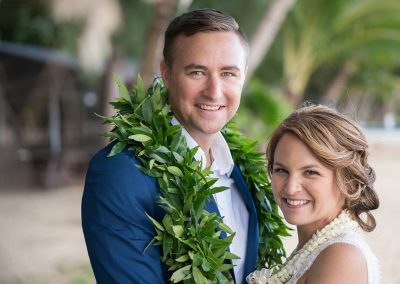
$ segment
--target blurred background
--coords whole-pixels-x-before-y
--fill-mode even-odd
[[[128,85],[133,83],[139,72],[147,85],[157,73],[166,26],[173,17],[185,11],[205,7],[220,9],[234,16],[248,36],[251,44],[248,79],[243,93],[241,107],[235,119],[246,135],[259,140],[261,152],[271,130],[292,110],[305,101],[310,101],[334,106],[357,120],[365,129],[371,148],[371,163],[377,173],[376,189],[381,198],[381,206],[376,213],[378,228],[366,237],[381,261],[384,283],[400,283],[400,244],[397,240],[400,233],[400,225],[396,219],[400,194],[396,177],[400,168],[400,0],[239,0],[233,1],[185,0],[0,0],[0,283],[95,283],[88,259],[80,224],[80,204],[86,168],[91,156],[108,141],[99,135],[106,130],[99,115],[111,115],[112,111],[108,102],[118,95],[112,79],[113,74],[118,74]],[[288,253],[294,248],[295,237],[285,239]]]

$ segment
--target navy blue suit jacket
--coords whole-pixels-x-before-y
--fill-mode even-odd
[[[160,259],[160,246],[151,246],[144,250],[155,235],[154,227],[145,212],[161,222],[165,212],[154,202],[158,199],[160,193],[156,179],[142,173],[135,165],[141,163],[134,156],[133,152],[126,149],[114,157],[107,157],[113,144],[110,144],[95,155],[90,163],[86,178],[82,202],[82,225],[89,256],[97,283],[165,283],[169,277],[165,266]],[[250,214],[248,237],[244,277],[254,270],[257,256],[258,240],[258,227],[257,216],[254,203],[239,169],[235,166],[231,176],[234,180],[245,202]],[[206,203],[206,210],[219,213],[214,201]]]

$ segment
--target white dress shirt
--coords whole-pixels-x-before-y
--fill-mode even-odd
[[[224,186],[229,188],[213,195],[224,223],[230,227],[236,233],[229,250],[241,258],[231,262],[235,265],[234,269],[235,279],[237,283],[241,283],[244,276],[244,264],[245,260],[249,219],[249,212],[236,186],[234,181],[230,176],[234,167],[234,163],[228,146],[222,134],[218,133],[214,143],[211,148],[211,153],[214,160],[211,166],[213,172],[210,176],[219,180],[212,187],[217,187]],[[186,139],[188,147],[191,149],[199,145],[183,127],[182,134]],[[200,147],[195,156],[196,161],[202,160],[203,169],[206,165],[206,155]],[[179,124],[175,117],[171,122],[174,125]]]

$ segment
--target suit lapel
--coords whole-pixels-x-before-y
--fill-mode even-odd
[[[242,175],[236,164],[233,170],[231,176],[234,180],[239,191],[249,211],[249,223],[247,239],[246,253],[246,257],[244,267],[244,278],[254,270],[257,258],[258,252],[259,232],[258,219],[255,205],[250,192]]]
[[[209,213],[213,212],[216,212],[218,216],[221,216],[219,211],[215,200],[212,194],[210,197],[210,200],[206,200],[205,203],[205,207],[206,211],[211,212]]]

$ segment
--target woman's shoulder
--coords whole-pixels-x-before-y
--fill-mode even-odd
[[[307,274],[307,283],[368,283],[368,271],[366,259],[362,251],[357,247],[351,244],[345,243],[334,243],[327,247],[320,253],[311,267]]]

